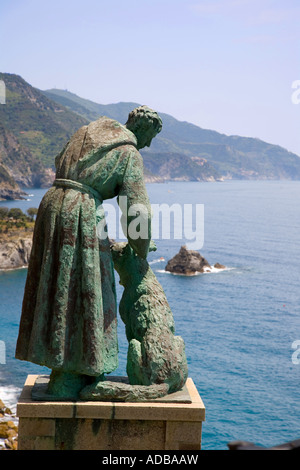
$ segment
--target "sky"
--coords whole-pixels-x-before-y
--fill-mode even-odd
[[[300,0],[83,0],[0,0],[0,72],[19,74],[33,86],[43,90],[53,88],[66,89],[84,98],[103,104],[127,101],[145,104],[158,111],[172,115],[179,120],[188,122],[229,135],[256,137],[267,142],[280,145],[300,156],[300,134],[299,130],[300,104]]]

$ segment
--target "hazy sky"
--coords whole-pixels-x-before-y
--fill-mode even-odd
[[[19,74],[32,85],[40,89],[59,88],[67,89],[82,97],[104,104],[126,101],[137,102],[206,128],[229,134],[256,137],[271,143],[278,144],[300,155],[300,104],[292,104],[292,83],[300,79],[300,0],[75,0],[0,0],[0,71]]]

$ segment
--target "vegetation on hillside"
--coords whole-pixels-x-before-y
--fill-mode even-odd
[[[34,162],[40,162],[47,167],[54,167],[54,161],[55,157],[66,143],[71,135],[80,127],[88,122],[84,118],[49,99],[42,93],[30,85],[18,75],[0,73],[0,78],[5,82],[6,88],[6,105],[0,107],[0,121],[5,128],[16,137],[20,144],[31,153]]]
[[[37,208],[29,208],[27,211],[27,215],[19,208],[8,208],[4,206],[0,206],[0,235],[9,236],[13,236],[22,231],[32,231],[34,227],[34,220],[37,213]]]

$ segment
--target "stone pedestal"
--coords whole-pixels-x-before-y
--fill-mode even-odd
[[[139,403],[64,401],[38,401],[32,399],[32,389],[38,376],[29,374],[17,405],[17,414],[19,421],[18,450],[199,450],[201,446],[201,439],[202,423],[205,419],[205,407],[191,378],[188,379],[183,391],[151,402]]]

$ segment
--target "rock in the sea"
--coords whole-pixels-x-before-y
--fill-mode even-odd
[[[206,259],[198,252],[193,250],[188,250],[186,246],[181,246],[179,253],[174,256],[171,260],[169,260],[165,268],[165,270],[175,274],[190,275],[194,275],[197,273],[211,272],[213,269]],[[214,264],[214,268],[219,269],[225,269],[226,267],[219,263]]]
[[[17,427],[13,421],[3,421],[5,422],[0,422],[0,438],[4,438],[6,439],[12,437],[16,437],[17,435],[18,428]]]
[[[171,260],[169,260],[164,270],[177,274],[192,275],[198,272],[202,273],[207,270],[211,269],[211,267],[207,260],[198,252],[193,250],[188,250],[186,246],[181,246],[179,253],[174,256]]]
[[[219,269],[223,269],[227,268],[223,265],[219,263],[215,263],[217,264],[214,264],[214,268]]]
[[[1,418],[6,414],[12,415],[12,411],[7,407],[6,406],[0,398],[0,418]]]

